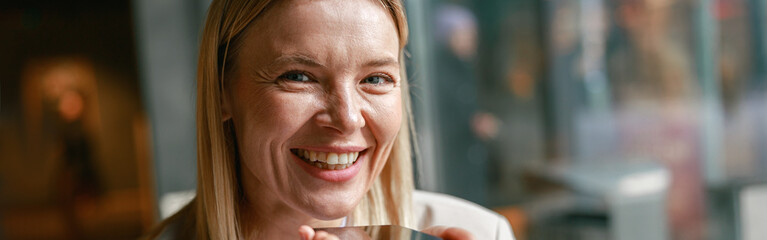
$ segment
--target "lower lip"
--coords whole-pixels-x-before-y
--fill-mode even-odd
[[[311,175],[317,178],[330,182],[344,182],[350,180],[356,176],[359,172],[362,166],[365,154],[361,153],[357,160],[351,166],[344,169],[338,170],[334,170],[322,169],[308,163],[298,157],[294,154],[290,154],[302,169]]]

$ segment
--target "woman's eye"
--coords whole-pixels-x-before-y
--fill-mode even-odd
[[[291,81],[302,82],[306,82],[310,81],[310,79],[307,75],[302,73],[298,73],[294,72],[295,73],[287,73],[280,76],[280,78],[286,79]]]
[[[382,94],[386,93],[390,91],[396,87],[395,81],[388,75],[382,73],[380,74],[371,75],[365,78],[360,82],[362,89],[370,93],[377,94]]]
[[[363,81],[363,83],[378,85],[383,84],[392,80],[385,78],[387,77],[379,76],[372,76],[365,78]]]

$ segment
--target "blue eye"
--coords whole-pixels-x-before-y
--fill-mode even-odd
[[[368,77],[363,80],[363,83],[378,85],[379,85],[391,80],[381,76],[371,76],[369,77]]]
[[[292,81],[301,82],[306,82],[310,81],[310,79],[306,74],[294,72],[293,73],[289,73],[283,74],[283,75],[279,77],[285,79]]]

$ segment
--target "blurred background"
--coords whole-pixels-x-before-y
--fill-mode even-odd
[[[509,218],[518,239],[767,239],[767,82],[767,2],[760,0],[427,0],[405,2],[412,32],[407,56],[418,137],[417,188],[456,195],[489,208]],[[209,0],[158,0],[74,1],[34,0],[0,3],[0,233],[0,239],[135,239],[190,198],[195,185],[195,82],[197,45]]]

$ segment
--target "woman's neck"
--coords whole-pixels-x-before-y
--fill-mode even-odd
[[[267,188],[251,175],[243,172],[242,175],[242,187],[244,198],[240,204],[240,230],[244,239],[281,239],[290,238],[293,236],[298,237],[298,230],[301,225],[307,225],[315,228],[332,227],[339,227],[344,222],[343,218],[328,221],[318,220],[295,209],[276,197],[276,194]]]

